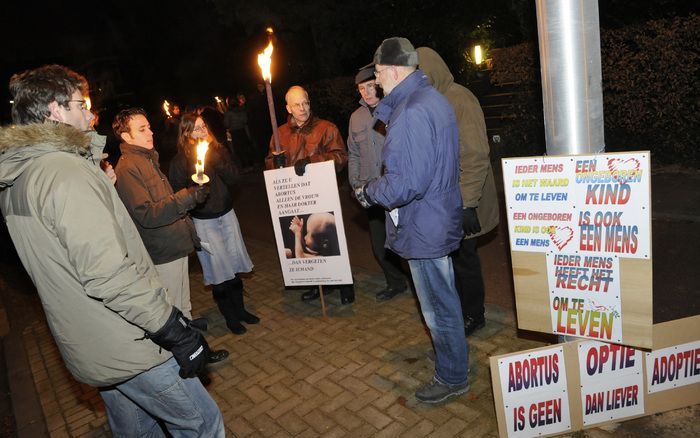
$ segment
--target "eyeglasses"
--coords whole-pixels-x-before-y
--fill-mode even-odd
[[[374,73],[375,77],[377,77],[382,73],[387,70],[391,68],[392,67],[387,67],[382,70],[376,70],[375,68]]]
[[[200,126],[195,126],[192,131],[203,132],[207,130],[206,126],[202,125]]]
[[[88,110],[85,100],[70,100],[67,102],[76,102],[80,103],[80,104],[79,108],[82,110]]]

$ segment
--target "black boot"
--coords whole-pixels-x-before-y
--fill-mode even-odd
[[[244,334],[247,330],[240,322],[235,307],[235,301],[226,282],[214,286],[213,287],[213,297],[221,313],[225,318],[227,327],[235,334],[240,335]]]
[[[231,296],[233,297],[234,307],[240,320],[248,324],[257,324],[260,320],[257,316],[247,311],[244,306],[243,289],[243,284],[239,277],[236,277],[228,282],[231,286]]]
[[[355,300],[355,293],[353,285],[340,285],[341,304],[343,305],[353,303]]]

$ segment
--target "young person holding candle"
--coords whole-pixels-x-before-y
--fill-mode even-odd
[[[122,154],[116,166],[116,172],[118,180],[116,187],[120,196],[136,225],[147,249],[168,289],[168,294],[174,305],[181,309],[184,315],[191,319],[191,310],[188,268],[188,256],[200,243],[187,212],[207,197],[207,186],[174,192],[167,179],[159,168],[159,154],[154,148],[153,135],[145,111],[139,108],[132,108],[119,111],[112,124],[115,135],[123,140],[120,149]]]
[[[226,320],[227,326],[234,334],[243,334],[248,330],[241,323],[255,324],[259,322],[259,318],[245,309],[243,295],[243,284],[238,274],[242,272],[250,272],[253,266],[244,244],[237,217],[233,208],[233,202],[229,186],[234,184],[237,172],[227,150],[211,134],[204,119],[195,113],[187,113],[181,119],[178,141],[178,151],[170,166],[169,177],[173,187],[177,190],[188,190],[197,185],[192,179],[197,159],[197,144],[201,141],[208,141],[209,145],[204,162],[204,174],[209,177],[210,192],[205,202],[190,211],[198,234],[202,242],[202,249],[197,252],[203,271],[205,285],[212,285],[213,297]]]
[[[209,187],[203,186],[174,192],[167,179],[160,169],[158,152],[153,148],[153,136],[145,111],[139,108],[132,108],[119,111],[112,124],[115,134],[123,140],[120,149],[122,154],[115,170],[118,180],[116,187],[117,191],[133,220],[161,279],[165,284],[170,302],[181,311],[187,318],[191,318],[190,288],[188,266],[188,255],[199,246],[199,240],[187,212],[206,199]],[[209,352],[208,363],[214,363],[225,359],[230,354],[225,350],[218,350]],[[205,385],[209,383],[209,377],[203,372],[199,377]]]

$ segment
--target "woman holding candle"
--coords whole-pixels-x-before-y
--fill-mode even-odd
[[[241,323],[255,324],[259,322],[259,318],[245,310],[243,296],[243,284],[237,273],[250,272],[253,266],[244,244],[228,186],[234,183],[236,175],[229,153],[210,133],[204,119],[196,113],[189,113],[182,116],[179,129],[177,154],[170,164],[169,178],[175,190],[195,185],[193,178],[197,157],[196,150],[199,142],[208,141],[209,145],[204,162],[204,173],[209,179],[210,192],[205,202],[190,211],[197,233],[201,240],[202,249],[197,252],[203,271],[205,285],[211,284],[213,288],[213,296],[219,309],[226,320],[227,326],[234,334],[243,334],[247,330]]]

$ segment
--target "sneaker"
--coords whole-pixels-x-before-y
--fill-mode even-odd
[[[229,357],[229,353],[226,349],[223,349],[219,350],[210,350],[207,359],[207,363],[216,363],[224,360]]]
[[[470,316],[464,316],[464,324],[465,336],[468,337],[474,332],[484,327],[485,325],[485,319],[483,315],[479,318],[474,318]]]
[[[458,385],[450,385],[440,382],[434,376],[432,381],[419,388],[415,393],[416,399],[425,403],[438,403],[451,397],[463,394],[469,391],[470,387],[469,383]]]

